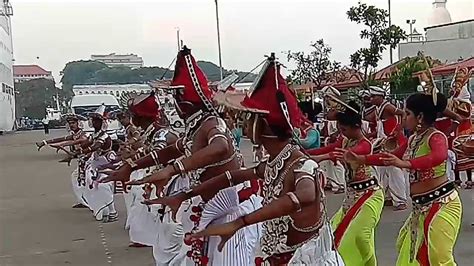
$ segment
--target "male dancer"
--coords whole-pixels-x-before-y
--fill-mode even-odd
[[[149,180],[156,185],[160,193],[166,184],[164,194],[168,195],[189,189],[212,177],[230,170],[240,169],[240,154],[233,144],[233,139],[231,133],[227,128],[223,119],[219,117],[211,102],[213,92],[209,89],[207,80],[203,72],[197,65],[188,48],[184,47],[178,54],[172,84],[168,89],[173,90],[178,113],[185,121],[185,136],[174,143],[143,158],[126,164],[110,176],[109,180],[119,179],[128,180],[131,171],[159,164],[166,164],[174,161],[147,179],[139,181],[133,181],[129,184],[141,184]],[[189,233],[198,228],[202,209],[204,203],[199,197],[187,202],[188,207],[178,217],[178,221],[174,222],[169,211],[165,210],[161,227],[169,229],[159,233],[159,248],[157,252],[157,265],[174,265],[182,263],[184,259],[187,264],[204,264],[208,261],[216,265],[228,265],[226,259],[232,258],[248,251],[247,245],[239,245],[239,241],[246,241],[247,236],[243,231],[232,241],[227,244],[223,253],[216,252],[217,239],[212,239],[208,241],[196,240],[182,244],[185,233]],[[232,218],[234,214],[231,214],[224,222]],[[208,247],[206,252],[204,246]]]
[[[451,97],[449,101],[448,109],[460,116],[462,120],[454,132],[454,137],[450,138],[453,142],[456,139],[453,145],[457,147],[460,142],[465,139],[470,138],[472,131],[471,113],[472,109],[471,95],[467,86],[467,84],[473,72],[472,70],[470,71],[466,68],[457,68],[451,84]],[[468,156],[458,148],[453,148],[457,156],[455,171],[455,183],[459,186],[461,186],[462,182],[460,178],[460,171],[466,171],[467,176],[467,180],[465,184],[465,189],[471,189],[473,185],[472,169],[474,168],[474,159]]]
[[[107,118],[105,114],[105,105],[101,105],[95,112],[89,114],[91,124],[94,129],[94,133],[89,136],[88,144],[86,148],[81,147],[78,151],[74,152],[73,157],[83,156],[82,160],[86,161],[85,166],[85,183],[86,187],[84,197],[93,212],[93,216],[98,220],[104,223],[113,222],[118,220],[118,213],[115,208],[114,201],[114,188],[113,184],[103,184],[98,182],[101,176],[98,170],[100,166],[110,163],[116,159],[115,153],[112,149],[112,141],[110,137],[106,132],[107,126]]]
[[[325,137],[324,145],[328,145],[335,142],[341,137],[337,125],[336,115],[338,111],[334,102],[334,98],[339,99],[341,94],[337,89],[331,86],[326,86],[321,91],[323,95],[324,99],[325,118],[324,123],[324,127],[321,134]],[[324,161],[319,164],[327,181],[327,185],[331,188],[333,192],[337,194],[344,193],[345,189],[344,168],[340,161],[335,162],[331,161]]]
[[[388,143],[393,142],[396,146],[400,146],[407,140],[402,131],[400,118],[405,115],[403,110],[397,108],[386,99],[386,90],[380,87],[374,86],[370,86],[369,89],[372,103],[377,107],[375,112],[377,123],[377,138],[384,139],[385,147],[385,151],[390,152],[388,149]],[[386,204],[389,205],[393,203],[395,210],[405,210],[407,207],[407,201],[408,183],[406,174],[399,168],[394,166],[383,167],[378,167],[379,178],[386,192]]]
[[[221,103],[246,114],[247,136],[255,143],[262,143],[269,152],[270,158],[252,168],[239,170],[227,171],[201,184],[189,191],[180,193],[174,196],[156,199],[148,202],[169,205],[174,213],[187,201],[198,196],[211,201],[204,208],[203,213],[211,213],[218,218],[239,204],[239,197],[226,191],[235,184],[262,179],[263,185],[264,207],[248,214],[241,214],[224,224],[212,224],[198,229],[197,233],[191,235],[191,239],[199,239],[203,236],[221,236],[220,250],[244,229],[252,225],[263,222],[264,234],[260,239],[262,257],[258,265],[345,265],[333,248],[332,233],[326,217],[323,192],[317,173],[318,165],[300,150],[291,140],[294,128],[298,126],[303,117],[298,107],[296,98],[290,93],[285,81],[279,72],[279,66],[272,55],[267,61],[254,84],[250,93],[243,98],[237,94],[228,94],[224,96]],[[228,258],[227,263],[217,265],[248,265],[248,253],[243,253],[236,257]],[[246,243],[242,239],[240,243]]]
[[[87,142],[87,138],[85,134],[82,130],[82,122],[87,119],[79,115],[73,114],[67,114],[62,117],[67,123],[67,125],[70,135],[58,138],[48,140],[44,140],[36,143],[39,151],[43,146],[48,145],[59,150],[60,149],[64,149],[64,147],[70,146],[72,153],[79,149],[81,145]],[[71,208],[88,208],[85,200],[84,199],[83,195],[85,188],[84,180],[85,169],[83,164],[79,159],[78,166],[71,174],[71,178],[73,191],[76,198],[76,204]]]
[[[134,125],[145,130],[139,138],[144,141],[133,158],[129,158],[124,161],[133,164],[133,160],[137,160],[149,154],[160,150],[167,146],[175,143],[178,138],[177,134],[171,130],[164,113],[154,92],[150,94],[145,94],[137,97],[129,101],[129,108]],[[158,210],[146,206],[141,203],[145,199],[150,197],[152,191],[151,187],[145,185],[141,187],[133,187],[127,197],[132,196],[130,203],[130,228],[129,232],[131,242],[130,247],[156,246],[157,242],[157,236],[159,227]],[[156,171],[161,167],[158,163],[155,166],[134,172],[133,179],[139,179]]]
[[[377,126],[376,111],[376,107],[371,101],[371,96],[369,91],[367,90],[362,90],[360,93],[361,98],[362,106],[361,112],[362,120],[367,122],[368,123],[368,127],[365,131],[364,133],[366,137],[370,140],[377,138]]]

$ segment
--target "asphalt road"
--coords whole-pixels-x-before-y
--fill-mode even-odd
[[[47,148],[38,153],[33,143],[46,137],[41,130],[8,134],[0,136],[0,266],[13,265],[17,266],[28,265],[131,265],[154,265],[151,250],[147,248],[128,248],[128,234],[124,229],[125,208],[121,194],[116,196],[116,204],[119,211],[120,221],[104,225],[94,220],[88,210],[71,208],[74,198],[71,189],[70,174],[74,168],[56,162],[65,156]],[[386,266],[395,265],[396,258],[395,241],[399,229],[408,215],[408,211],[396,212],[386,207],[376,233],[376,249],[379,265]],[[461,190],[464,209],[463,222],[455,250],[457,265],[472,265],[474,258],[474,226],[470,226],[474,219],[474,190]],[[328,195],[328,208],[331,215],[341,205],[342,195]],[[242,149],[247,160],[251,160],[249,143],[244,141],[242,145]],[[65,134],[65,130],[52,130],[50,138]]]

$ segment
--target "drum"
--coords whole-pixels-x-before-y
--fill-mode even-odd
[[[474,168],[474,133],[469,135],[461,135],[457,137],[453,140],[453,151],[455,152],[457,159],[456,170],[461,171],[469,170]]]

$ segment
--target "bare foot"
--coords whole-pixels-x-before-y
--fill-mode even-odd
[[[406,204],[402,203],[403,204],[400,204],[394,207],[394,211],[402,211],[407,209],[408,208]]]
[[[149,246],[138,243],[133,242],[129,244],[129,247],[140,248],[147,247]]]

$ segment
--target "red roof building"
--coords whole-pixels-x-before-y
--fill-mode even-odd
[[[37,65],[14,65],[13,67],[13,71],[14,81],[17,82],[21,82],[34,79],[38,79],[42,78],[49,79],[53,80],[52,72],[48,71]]]

